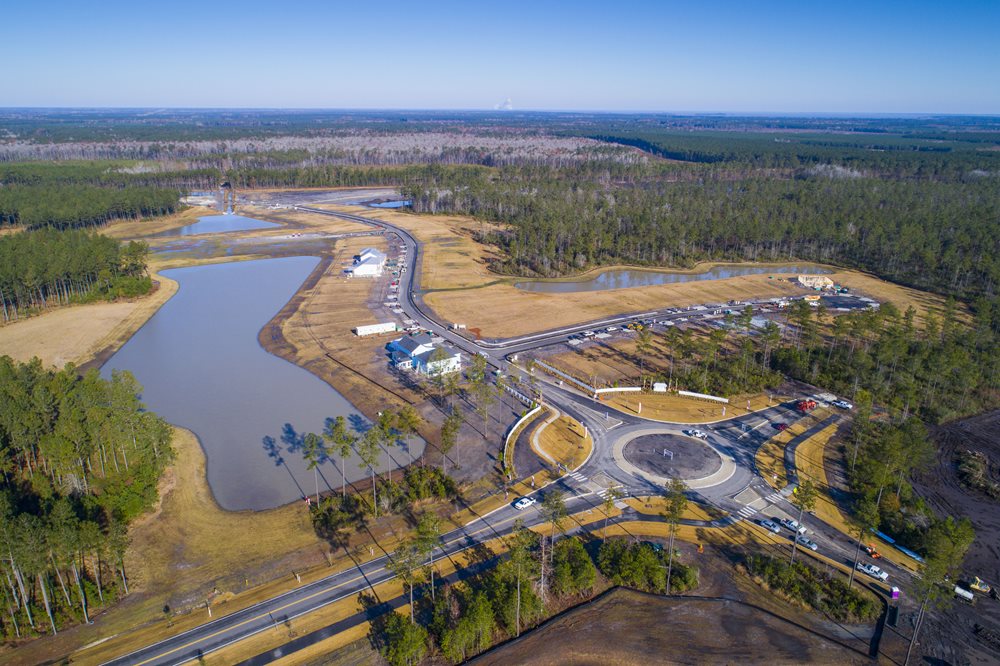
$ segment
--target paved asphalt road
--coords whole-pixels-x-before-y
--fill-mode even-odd
[[[388,555],[383,556],[223,617],[108,662],[114,665],[172,665],[189,661],[393,578],[387,567]],[[684,426],[675,427],[607,410],[594,398],[544,378],[546,401],[586,425],[594,440],[594,454],[579,468],[552,484],[566,495],[569,514],[600,506],[611,484],[633,495],[657,494],[662,489],[645,478],[630,473],[616,464],[610,447],[615,439],[638,436],[650,430],[683,432]],[[801,416],[789,405],[780,405],[752,414],[698,427],[708,433],[708,444],[735,459],[738,471],[720,484],[691,493],[698,499],[730,512],[732,516],[719,524],[766,516],[795,515],[786,497],[772,491],[755,472],[754,451],[774,433],[770,424],[777,421],[792,422]],[[469,354],[482,353],[493,367],[517,374],[521,371],[505,362],[506,355],[563,342],[580,332],[630,321],[637,317],[668,321],[692,316],[691,312],[654,311],[617,317],[504,341],[474,342],[446,328],[423,304],[413,285],[419,285],[419,244],[408,232],[383,221],[298,205],[299,210],[355,221],[397,234],[406,247],[405,270],[401,275],[400,304],[407,317]],[[544,522],[537,505],[520,512],[509,504],[443,536],[435,559],[450,557],[478,543],[509,533],[519,518],[528,526]],[[812,519],[805,521],[823,553],[853,563],[853,545],[844,536]],[[867,302],[841,295],[837,308],[869,307]],[[748,488],[755,492],[754,505],[767,505],[761,511],[742,502]],[[754,304],[757,311],[765,304]]]

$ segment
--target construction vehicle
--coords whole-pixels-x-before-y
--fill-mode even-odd
[[[817,401],[810,399],[805,399],[797,402],[796,407],[797,410],[803,413],[806,413],[811,411],[817,407]]]
[[[969,588],[974,591],[979,592],[985,594],[989,594],[991,591],[991,586],[977,576],[974,576],[972,580],[969,584]]]

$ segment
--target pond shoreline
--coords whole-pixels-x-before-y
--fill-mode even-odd
[[[835,267],[812,262],[757,263],[753,262],[701,262],[690,269],[676,269],[659,267],[613,266],[592,269],[582,273],[564,277],[528,279],[508,278],[515,288],[529,292],[554,294],[617,290],[726,279],[751,275],[762,275],[771,272],[782,275],[807,274],[831,274],[837,271]],[[616,279],[626,284],[615,284]],[[635,284],[627,284],[631,280],[636,280]]]

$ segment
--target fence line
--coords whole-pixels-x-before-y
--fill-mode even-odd
[[[682,391],[678,391],[678,395],[717,402],[728,404],[730,402],[729,399],[721,397],[680,390]]]

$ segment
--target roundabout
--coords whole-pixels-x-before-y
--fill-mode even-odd
[[[621,435],[613,444],[613,461],[623,471],[643,478],[659,486],[663,486],[673,478],[680,478],[692,490],[709,488],[725,482],[735,474],[737,467],[732,457],[721,452],[708,440],[703,440],[680,433],[674,429],[664,428],[644,428]]]
[[[722,457],[708,444],[698,439],[682,435],[663,433],[641,435],[626,442],[623,448],[623,455],[626,461],[638,468],[665,478],[696,479],[707,477],[719,471],[722,466]]]

